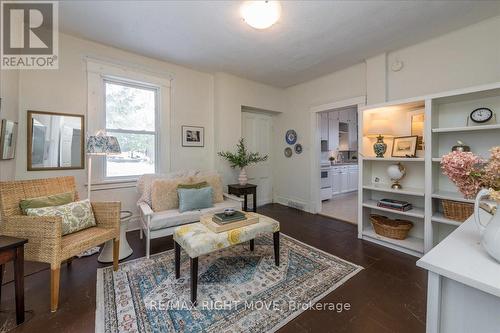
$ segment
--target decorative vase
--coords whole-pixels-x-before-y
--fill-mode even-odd
[[[374,143],[373,148],[377,158],[383,158],[385,153],[387,149],[387,144],[383,142],[383,137],[384,136],[380,135],[377,137],[377,141],[378,142]]]
[[[493,215],[488,222],[484,223],[481,220],[479,212],[480,208],[479,206],[481,198],[490,194],[490,191],[487,189],[482,189],[477,195],[475,200],[474,209],[474,219],[479,229],[481,237],[481,243],[483,247],[488,253],[490,255],[500,263],[500,242],[498,241],[500,238],[500,215],[498,212],[498,206],[499,202],[497,200],[497,208],[492,211]]]
[[[240,185],[246,185],[248,181],[247,173],[245,168],[241,168],[240,171],[240,173],[238,179]]]

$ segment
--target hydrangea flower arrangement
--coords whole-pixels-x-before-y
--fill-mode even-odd
[[[442,157],[441,164],[441,168],[444,174],[449,177],[451,181],[455,184],[461,193],[467,198],[474,198],[481,188],[490,188],[490,196],[493,200],[500,201],[500,145],[490,149],[491,156],[488,162],[470,152],[454,151]]]

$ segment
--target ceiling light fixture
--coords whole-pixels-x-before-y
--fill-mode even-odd
[[[281,6],[279,1],[245,1],[241,8],[241,14],[245,22],[252,27],[256,29],[264,29],[268,28],[278,21],[280,17],[281,13]]]

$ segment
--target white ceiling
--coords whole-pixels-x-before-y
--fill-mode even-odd
[[[244,23],[239,14],[240,1],[65,1],[60,3],[60,28],[64,32],[155,58],[210,72],[221,71],[279,87],[286,87],[310,80],[357,63],[377,54],[410,45],[500,14],[500,1],[282,1],[282,15],[278,23],[266,30],[255,30]]]

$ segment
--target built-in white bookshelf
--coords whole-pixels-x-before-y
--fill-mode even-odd
[[[499,144],[500,132],[500,83],[488,85],[382,104],[365,107],[359,111],[359,129],[360,155],[359,162],[358,237],[403,252],[416,256],[421,256],[450,234],[461,223],[447,218],[443,215],[442,200],[451,200],[472,203],[472,199],[464,199],[453,183],[443,174],[440,165],[441,157],[451,151],[451,147],[459,140],[471,147],[471,151],[485,158],[489,156],[488,149]],[[385,133],[394,136],[411,136],[410,116],[419,112],[425,112],[424,131],[425,150],[417,153],[417,158],[391,157],[392,145],[392,138],[384,138],[388,146],[384,158],[376,158],[373,149],[374,140],[364,135],[372,120],[387,117],[393,125],[393,133]],[[378,235],[374,232],[370,220],[370,214],[384,215],[390,218],[407,219],[414,225],[406,240],[395,240]],[[404,187],[400,190],[392,189],[390,180],[386,172],[388,165],[402,163],[408,172],[401,183]],[[382,198],[399,199],[412,203],[414,209],[403,212],[377,207],[377,201]],[[471,111],[480,107],[487,107],[493,110],[499,119],[494,118],[485,124],[476,124],[467,119]]]

